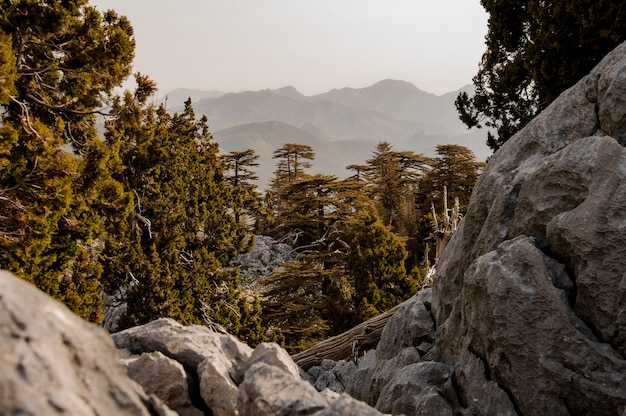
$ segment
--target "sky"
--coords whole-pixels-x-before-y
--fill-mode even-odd
[[[136,0],[90,0],[101,11],[112,9],[129,18],[135,32],[136,52],[133,68],[156,81],[162,95],[180,87],[201,90],[232,92],[293,86],[306,96],[344,87],[364,88],[386,78],[410,82],[422,90],[439,95],[456,90],[472,82],[485,47],[484,39],[487,29],[487,15],[478,0]]]

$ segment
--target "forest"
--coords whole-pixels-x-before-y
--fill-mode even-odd
[[[127,307],[119,323],[118,330],[168,316],[184,324],[219,325],[251,345],[264,341],[277,341],[293,353],[382,313],[416,293],[437,257],[435,242],[452,210],[458,219],[467,209],[472,189],[484,167],[467,148],[457,144],[439,145],[435,157],[396,150],[381,140],[363,165],[347,166],[346,178],[307,173],[316,156],[307,144],[289,143],[274,151],[275,173],[268,190],[261,192],[254,186],[256,158],[253,148],[224,154],[213,140],[205,116],[196,117],[190,99],[181,111],[173,114],[153,99],[158,86],[145,74],[131,73],[135,42],[131,22],[113,11],[101,13],[85,0],[43,2],[24,0],[1,3],[0,19],[0,268],[12,271],[67,305],[72,311],[90,322],[103,322],[103,295],[123,291]],[[490,14],[487,48],[475,84],[476,96],[460,95],[456,103],[462,120],[469,126],[488,126],[488,142],[495,150],[536,113],[571,83],[624,37],[623,5],[585,2],[545,4],[531,1],[497,7],[489,2],[482,2]],[[260,294],[244,291],[233,260],[250,250],[259,234],[291,245],[294,256],[269,276],[259,276]],[[587,61],[571,65],[563,59],[522,60],[520,66],[535,62],[545,69],[521,70],[513,58],[547,54],[536,45],[575,42],[560,33],[587,33],[603,23],[597,42],[584,43]],[[135,88],[119,94],[114,91],[132,74]],[[553,14],[562,15],[560,32],[549,29]],[[547,75],[568,73],[557,86]],[[516,25],[508,26],[516,6],[524,9],[515,13]],[[564,46],[553,53],[571,53]]]

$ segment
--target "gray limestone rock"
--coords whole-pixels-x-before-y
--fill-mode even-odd
[[[237,386],[243,379],[243,373],[252,354],[252,349],[231,335],[213,332],[207,327],[195,325],[191,326],[184,326],[171,319],[162,318],[144,325],[128,329],[112,335],[118,347],[129,351],[134,354],[157,351],[178,362],[198,380],[198,387],[202,402],[197,407],[207,406],[215,415],[235,415],[237,392]]]
[[[611,53],[586,77],[563,94],[500,149],[492,158],[474,190],[468,212],[439,262],[433,288],[432,310],[437,323],[435,345],[443,361],[454,366],[459,388],[457,393],[464,407],[486,412],[495,405],[491,397],[508,397],[508,414],[621,414],[626,404],[626,160],[626,116],[626,43]],[[477,359],[484,369],[482,377],[474,374]]]
[[[192,405],[190,398],[188,388],[189,379],[186,372],[181,364],[165,356],[159,352],[152,352],[150,353],[143,353],[137,357],[122,361],[127,367],[129,376],[138,383],[143,386],[146,392],[154,395],[160,399],[172,409],[182,416],[202,416],[204,413]]]
[[[394,414],[416,415],[425,414],[430,415],[453,416],[453,408],[444,397],[452,395],[444,389],[450,389],[449,382],[453,372],[452,368],[440,362],[429,361],[409,365],[399,370],[385,386],[376,405],[377,410]]]
[[[421,361],[423,356],[432,348],[435,336],[435,327],[430,305],[432,296],[430,288],[421,291],[403,304],[389,321],[383,330],[380,341],[376,347],[375,358],[370,358],[371,362],[360,362],[357,370],[354,374],[351,382],[347,384],[347,392],[355,397],[372,405],[376,404],[382,391],[399,370],[408,365]]]
[[[239,386],[238,405],[240,416],[258,416],[299,415],[311,415],[328,407],[328,401],[308,382],[297,378],[280,368],[272,366],[262,362],[258,362],[250,367],[246,372],[244,382]]]
[[[246,366],[249,367],[257,363],[262,362],[281,369],[285,371],[298,380],[300,377],[300,369],[294,362],[286,351],[278,345],[274,343],[262,343],[257,345],[252,354]]]
[[[383,332],[375,354],[370,360],[361,362],[348,392],[370,403],[375,399],[379,409],[395,412],[439,414],[558,415],[580,414],[597,415],[626,413],[626,149],[626,42],[614,50],[586,77],[563,94],[495,153],[475,187],[468,211],[438,263],[430,301],[419,302],[417,295],[397,312]],[[434,380],[425,388],[418,368],[433,359],[453,371],[446,382]],[[418,350],[411,356],[409,346]]]
[[[242,379],[244,369],[252,353],[252,349],[231,335],[214,332],[207,327],[198,325],[184,326],[169,318],[162,318],[143,325],[135,327],[113,334],[112,337],[118,348],[127,350],[134,354],[145,352],[159,351],[165,355],[176,360],[188,368],[196,368],[203,360],[214,357],[214,351],[218,351],[226,357],[231,362],[229,374],[235,381]]]
[[[431,289],[425,289],[420,291],[414,296],[403,304],[386,325],[381,335],[381,339],[376,347],[378,360],[387,360],[393,358],[405,348],[410,347],[417,347],[426,343],[430,344],[434,343],[435,333],[434,318],[431,311],[431,302],[432,296]],[[411,326],[406,326],[406,322],[411,322]]]
[[[65,307],[42,292],[29,283],[0,270],[0,414],[15,415],[52,415],[56,414],[97,415],[123,414],[128,415],[174,415],[171,411],[156,398],[147,394],[133,381],[129,378],[112,341],[104,330],[79,318]]]

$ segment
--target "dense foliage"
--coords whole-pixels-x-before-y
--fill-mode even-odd
[[[103,224],[98,209],[107,204],[106,195],[98,196],[100,186],[107,186],[96,166],[107,152],[95,136],[95,111],[102,106],[108,93],[129,74],[134,48],[133,32],[127,20],[110,11],[102,15],[83,0],[44,3],[33,0],[3,2],[0,11],[0,70],[2,115],[0,155],[0,266],[12,270],[70,306],[76,312],[85,318],[97,321],[101,318],[100,280],[101,266],[97,258],[100,242],[94,238],[103,232]]]
[[[337,334],[387,310],[411,296],[419,289],[422,273],[420,263],[425,263],[426,239],[432,231],[432,205],[443,206],[443,188],[448,189],[452,198],[458,197],[466,206],[482,164],[475,161],[471,150],[455,145],[438,146],[436,159],[406,151],[396,152],[389,143],[380,142],[366,165],[350,166],[357,174],[343,181],[327,175],[309,175],[303,170],[290,181],[282,168],[284,160],[279,161],[276,177],[270,190],[273,221],[264,227],[262,232],[293,245],[297,257],[263,280],[266,286],[263,318],[265,325],[282,336],[289,350],[294,351],[307,347],[329,336]],[[314,154],[309,150],[307,160],[314,160]],[[296,145],[288,144],[285,148],[297,149]]]
[[[456,103],[462,121],[469,127],[484,125],[496,131],[496,135],[488,134],[488,145],[495,150],[556,98],[559,94],[582,78],[609,52],[626,38],[626,1],[590,0],[563,0],[549,1],[525,0],[481,0],[481,4],[489,14],[488,31],[486,38],[486,50],[481,61],[479,71],[473,80],[475,95],[470,97],[466,92],[458,96]]]
[[[442,186],[466,205],[480,168],[469,150],[453,145],[439,147],[436,158],[393,150],[390,144],[381,142],[365,165],[350,167],[358,174],[343,181],[331,176],[307,174],[315,155],[309,145],[288,143],[275,151],[276,173],[270,188],[263,197],[253,184],[257,157],[251,149],[220,155],[204,117],[197,118],[190,100],[178,114],[150,101],[157,86],[145,75],[135,74],[135,89],[116,96],[111,91],[129,76],[134,50],[133,30],[127,20],[111,11],[102,14],[82,0],[59,2],[22,1],[1,3],[0,18],[0,267],[13,271],[61,301],[85,319],[99,323],[103,317],[103,293],[121,293],[126,309],[119,321],[118,329],[169,316],[184,324],[219,325],[252,344],[267,340],[282,340],[293,351],[347,329],[390,308],[414,294],[421,282],[420,262],[424,260],[424,236],[428,234],[432,218],[431,204],[441,204]],[[254,243],[253,233],[262,233],[290,243],[297,256],[270,276],[259,277],[265,286],[261,298],[243,290],[232,262]],[[97,116],[104,120],[103,136],[96,129]]]
[[[126,310],[120,327],[143,323],[165,315],[186,323],[222,324],[228,330],[254,342],[263,340],[258,301],[241,296],[236,273],[224,267],[250,244],[246,227],[238,222],[234,214],[243,211],[245,200],[224,177],[224,165],[204,119],[196,120],[190,101],[180,114],[172,114],[147,102],[156,87],[147,77],[136,74],[136,90],[114,98],[110,92],[128,76],[134,51],[133,31],[128,21],[112,12],[101,14],[84,1],[52,2],[22,1],[4,3],[0,9],[0,96],[2,108],[0,160],[0,266],[15,272],[66,304],[85,319],[97,322],[102,319],[102,292],[125,291]],[[96,114],[102,113],[107,120],[104,141],[96,130]]]

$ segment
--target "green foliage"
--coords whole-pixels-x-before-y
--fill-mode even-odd
[[[443,193],[445,188],[450,199],[458,198],[462,212],[466,212],[468,207],[472,191],[485,164],[484,162],[477,162],[473,153],[470,149],[459,145],[437,145],[436,152],[438,156],[431,161],[431,168],[420,183],[420,191],[421,199],[429,203],[422,212],[424,216],[430,209],[430,203],[434,203],[436,208],[443,207]]]
[[[162,106],[158,108],[144,104],[151,90],[151,81],[142,76],[137,76],[138,88],[134,95],[127,92],[124,101],[116,100],[112,112],[117,115],[107,125],[106,139],[109,146],[120,149],[121,164],[115,175],[117,180],[125,185],[127,192],[134,195],[135,203],[127,218],[114,226],[113,237],[106,252],[114,261],[108,263],[107,272],[110,281],[119,284],[132,277],[134,283],[128,291],[128,309],[122,320],[122,326],[138,325],[160,317],[171,317],[184,324],[216,322],[235,332],[239,329],[241,315],[237,276],[221,268],[239,253],[247,249],[245,229],[237,224],[229,209],[233,204],[230,189],[225,179],[217,145],[208,131],[205,117],[197,121],[189,100],[181,114],[169,115]]]
[[[27,0],[18,2],[6,2],[0,9],[0,102],[3,106],[0,148],[0,265],[31,281],[47,293],[64,302],[84,318],[94,321],[101,319],[100,278],[101,268],[98,260],[104,223],[96,207],[110,203],[98,191],[105,188],[106,176],[99,175],[103,172],[90,170],[109,154],[95,136],[93,111],[101,105],[106,94],[128,74],[134,46],[131,29],[126,20],[111,13],[102,16],[84,1],[44,2]]]
[[[373,217],[360,226],[359,230],[351,244],[352,249],[348,256],[347,267],[354,281],[356,308],[356,315],[354,319],[356,323],[364,321],[389,309],[405,300],[416,292],[418,288],[418,283],[412,275],[407,275],[404,264],[407,254],[400,239],[395,235],[377,218]]]
[[[113,12],[100,13],[93,7],[88,6],[86,0],[78,0],[59,2],[42,2],[35,0],[24,0],[17,2],[7,2],[0,11],[0,29],[11,36],[17,74],[15,85],[17,96],[12,101],[8,109],[16,115],[28,112],[31,117],[36,118],[79,149],[93,136],[93,117],[85,117],[103,105],[103,100],[110,91],[129,75],[134,52],[133,30],[126,18],[118,16]],[[60,116],[63,122],[57,122]]]
[[[404,263],[407,254],[401,241],[379,219],[374,202],[365,194],[364,182],[353,180],[338,181],[335,177],[321,175],[303,177],[285,187],[283,191],[282,211],[276,212],[274,235],[291,240],[298,255],[296,259],[283,265],[282,269],[263,279],[267,289],[264,311],[264,323],[284,336],[286,348],[292,352],[307,348],[327,337],[338,334],[369,318],[390,308],[415,293],[418,284],[405,274]]]
[[[489,14],[488,32],[486,38],[487,49],[481,60],[478,74],[473,79],[475,94],[472,98],[466,93],[462,93],[457,97],[456,105],[462,121],[469,127],[484,125],[496,130],[496,137],[489,132],[487,143],[494,150],[498,148],[564,91],[584,76],[609,52],[626,38],[626,2],[621,1],[575,0],[542,1],[532,0],[521,1],[513,0],[482,0],[481,4]]]
[[[233,151],[223,157],[225,168],[225,175],[227,183],[230,185],[233,199],[233,211],[237,224],[241,224],[243,218],[247,222],[254,219],[258,222],[266,222],[268,219],[268,213],[263,204],[262,198],[256,189],[256,185],[252,182],[259,178],[252,169],[259,165],[256,161],[259,157],[252,148],[242,151]]]
[[[379,142],[372,158],[367,161],[369,167],[365,172],[366,179],[371,183],[371,195],[379,204],[379,213],[384,223],[392,228],[394,232],[406,236],[411,234],[412,230],[410,224],[412,222],[411,201],[407,196],[415,193],[418,188],[419,181],[428,166],[429,158],[422,155],[407,151],[400,152],[394,151],[388,142]]]

